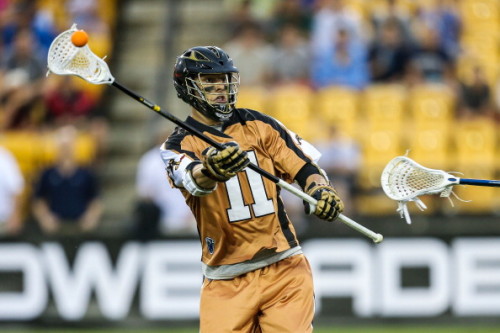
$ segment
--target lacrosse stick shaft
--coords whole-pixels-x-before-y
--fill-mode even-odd
[[[142,104],[194,135],[207,143],[220,150],[224,149],[223,145],[200,132],[195,128],[169,113],[161,110],[161,107],[139,95],[115,81],[110,84]],[[316,200],[302,191],[294,187],[277,177],[254,164],[250,163],[247,167],[256,172],[262,176],[270,180],[279,186],[309,203],[313,205],[317,205],[317,200]],[[374,232],[342,214],[340,214],[338,218],[343,223],[373,240],[376,243],[380,243],[383,239],[382,235]]]
[[[489,187],[500,187],[500,180],[489,180],[475,179],[459,178],[459,184],[464,185],[484,186]]]

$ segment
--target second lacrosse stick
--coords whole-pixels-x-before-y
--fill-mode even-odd
[[[448,197],[452,192],[452,187],[456,185],[470,185],[479,186],[500,187],[500,180],[491,180],[460,178],[453,175],[442,170],[430,169],[419,164],[406,156],[400,156],[393,159],[387,164],[382,173],[381,180],[381,185],[386,195],[392,199],[398,201],[398,211],[406,220],[410,225],[411,221],[406,204],[411,201],[415,202],[420,209],[424,210],[427,206],[418,198],[423,195],[438,194],[442,197]]]

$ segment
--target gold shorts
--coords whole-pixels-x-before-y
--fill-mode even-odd
[[[200,313],[200,333],[240,332],[251,333],[261,332],[266,333],[299,333],[312,332],[312,323],[314,315],[314,297],[313,282],[310,266],[304,255],[300,254],[285,259],[271,265],[242,275],[230,280],[213,280],[205,279],[201,290]]]

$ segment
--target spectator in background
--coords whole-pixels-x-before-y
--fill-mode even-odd
[[[230,14],[228,18],[229,27],[231,34],[239,30],[241,26],[250,23],[256,23],[260,24],[264,31],[268,32],[268,25],[274,12],[272,11],[280,0],[224,0],[224,4],[227,10]]]
[[[0,103],[2,103],[4,109],[3,128],[10,129],[24,128],[31,126],[43,117],[43,110],[41,100],[45,67],[44,62],[35,54],[33,36],[30,30],[26,30],[19,31],[15,38],[14,44],[12,49],[3,56],[0,68],[0,77],[3,77],[3,90],[0,94]],[[34,114],[36,110],[40,111],[39,115]],[[41,109],[35,109],[35,107],[40,107]]]
[[[34,49],[38,56],[45,60],[50,44],[57,35],[57,31],[51,15],[48,11],[42,10],[38,7],[37,2],[32,0],[10,1],[1,17],[0,28],[0,34],[6,49],[10,49],[15,42],[16,37],[21,31],[26,30],[30,31],[32,35],[32,43],[35,44]]]
[[[79,165],[75,158],[75,143],[77,136],[77,130],[71,126],[65,126],[57,130],[56,141],[58,152],[54,165],[42,170],[40,178],[35,186],[33,206],[33,213],[43,232],[47,234],[76,234],[80,232],[90,232],[97,228],[102,212],[102,207],[99,195],[99,187],[98,180],[92,169]]]
[[[432,83],[445,83],[453,76],[454,70],[454,65],[453,60],[445,51],[440,44],[439,37],[436,31],[426,26],[420,26],[417,32],[418,44],[409,61],[410,70],[415,71],[416,75],[420,76],[423,82]]]
[[[241,82],[241,87],[256,86],[260,86],[266,84],[269,80],[271,61],[274,55],[272,46],[268,43],[264,37],[262,29],[257,23],[250,23],[241,27],[235,38],[225,44],[224,48],[231,56],[233,61],[240,64],[238,67],[240,72]]]
[[[280,32],[273,58],[271,58],[272,65],[271,68],[271,80],[273,84],[309,84],[309,70],[310,64],[309,45],[299,29],[294,25],[288,24],[283,26]]]
[[[374,8],[370,16],[373,29],[373,34],[371,39],[375,42],[379,39],[383,37],[384,30],[388,22],[399,30],[399,34],[403,42],[409,46],[415,42],[411,26],[411,17],[410,13],[399,5],[398,0],[386,0],[386,5]]]
[[[308,36],[311,30],[312,20],[312,12],[306,7],[304,7],[301,0],[281,0],[276,3],[271,20],[271,30],[273,36],[279,36],[280,32],[287,26],[294,26],[304,36]]]
[[[136,189],[138,197],[135,207],[133,224],[134,237],[141,239],[149,239],[154,238],[160,235],[196,235],[196,223],[192,214],[185,202],[183,195],[178,190],[171,187],[169,183],[164,163],[160,155],[160,147],[164,140],[168,135],[165,130],[160,130],[156,136],[154,147],[144,153],[139,161],[136,178]]]
[[[339,191],[339,195],[346,198],[345,208],[345,212],[350,213],[356,213],[353,206],[355,194],[357,194],[356,189],[357,179],[361,168],[362,156],[361,148],[355,140],[349,136],[345,135],[341,129],[333,124],[328,127],[328,137],[324,140],[315,144],[315,145],[322,154],[322,157],[319,162],[319,166],[324,169],[327,174],[335,176],[330,180],[335,187]]]
[[[229,15],[227,20],[228,28],[231,38],[235,37],[241,28],[242,26],[255,23],[257,20],[252,11],[252,0],[241,0],[236,6],[229,9],[231,15]],[[234,0],[230,2],[234,6],[235,3]]]
[[[437,36],[440,46],[449,58],[456,58],[460,53],[460,38],[462,30],[462,23],[455,0],[437,0],[434,6],[422,6],[417,9],[417,13],[415,15],[415,20],[420,24],[422,24],[435,31],[436,31]]]
[[[475,66],[473,69],[473,74],[470,83],[462,79],[459,83],[459,90],[457,95],[458,101],[457,99],[458,114],[460,118],[467,119],[477,117],[490,117],[493,119],[495,116],[495,108],[491,89],[486,79],[483,69],[479,66]]]
[[[339,29],[336,37],[334,46],[319,54],[314,55],[311,67],[311,78],[313,87],[319,89],[330,86],[337,85],[359,90],[363,89],[369,82],[369,73],[365,45],[358,40],[351,38],[349,30]]]
[[[66,12],[71,16],[71,22],[77,24],[78,29],[82,29],[92,36],[92,43],[91,41],[92,51],[96,54],[102,56],[107,56],[111,51],[111,32],[108,23],[104,20],[99,11],[99,7],[100,5],[98,0],[66,0]]]
[[[62,76],[57,78],[57,82],[47,93],[45,99],[46,111],[46,120],[51,124],[58,126],[73,124],[78,124],[87,121],[96,107],[96,102],[91,94],[84,90],[76,87],[73,76]]]
[[[50,127],[58,127],[66,125],[75,125],[78,129],[90,133],[96,142],[97,152],[97,159],[105,156],[106,152],[108,132],[108,122],[106,117],[99,112],[96,98],[88,91],[78,87],[75,81],[80,79],[69,76],[54,77],[45,95],[44,103],[46,111],[45,120]]]
[[[388,82],[399,81],[403,79],[408,62],[411,56],[411,50],[404,41],[399,25],[395,20],[387,19],[382,25],[380,29],[379,38],[374,41],[370,47],[368,58],[371,75],[371,80],[375,82]]]
[[[108,24],[104,21],[100,15],[99,10],[99,2],[96,0],[67,0],[66,3],[66,10],[71,16],[73,22],[77,24],[78,28],[86,31],[93,36],[99,35],[103,35],[107,36],[109,33],[109,29]]]
[[[330,52],[336,45],[340,30],[346,31],[352,40],[356,41],[356,43],[362,44],[363,40],[362,23],[361,19],[357,13],[347,8],[343,0],[324,0],[319,3],[319,7],[313,17],[311,36],[311,46],[314,57],[320,55],[324,52]]]
[[[13,235],[20,232],[22,225],[22,218],[21,209],[22,211],[21,197],[25,186],[24,179],[14,156],[7,150],[0,146],[0,236],[5,235]]]

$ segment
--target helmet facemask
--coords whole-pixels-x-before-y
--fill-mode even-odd
[[[185,77],[187,93],[193,103],[192,106],[210,118],[217,121],[223,121],[229,119],[235,107],[240,82],[239,73],[234,72],[217,74],[213,73],[207,74],[198,73],[192,77]]]

